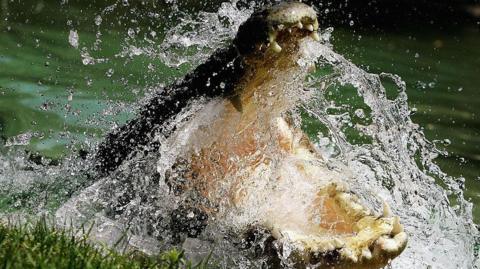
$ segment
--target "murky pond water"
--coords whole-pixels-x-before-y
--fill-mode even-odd
[[[234,35],[239,24],[251,14],[254,6],[229,4],[161,3],[128,1],[83,3],[74,1],[30,1],[14,2],[3,0],[1,4],[0,41],[0,150],[0,208],[3,212],[24,211],[31,213],[55,209],[96,181],[82,171],[90,162],[83,159],[83,151],[90,152],[106,132],[131,118],[140,99],[185,74],[203,60],[214,50],[225,45]],[[462,194],[475,205],[480,205],[480,136],[479,113],[480,33],[478,28],[466,26],[459,30],[443,32],[412,29],[400,32],[382,33],[344,28],[334,29],[325,49],[318,56],[318,72],[308,82],[309,88],[320,89],[328,72],[331,85],[312,102],[305,105],[303,129],[336,161],[346,163],[369,187],[358,187],[359,195],[373,205],[381,198],[399,207],[396,213],[406,220],[406,228],[413,236],[406,254],[393,267],[400,268],[413,264],[421,268],[431,265],[435,268],[467,268],[472,265],[475,228],[470,226],[472,218],[470,205],[463,200]],[[355,64],[372,73],[392,73],[379,76],[368,74],[357,68]],[[473,206],[475,219],[480,220],[480,206]],[[452,258],[450,266],[445,265],[444,258]],[[37,154],[52,159],[41,161]],[[137,240],[138,244],[148,245],[147,241]],[[326,40],[331,33],[323,29]],[[369,198],[374,188],[376,193],[373,198]]]

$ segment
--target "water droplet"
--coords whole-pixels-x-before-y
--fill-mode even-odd
[[[73,48],[78,48],[79,44],[79,38],[78,34],[76,30],[70,30],[69,37],[68,39],[71,46],[75,47]]]
[[[89,88],[93,83],[93,79],[89,77],[85,77],[86,83],[86,84]]]
[[[135,36],[135,30],[131,28],[129,28],[127,32],[129,37],[134,38]]]
[[[114,74],[114,70],[111,68],[107,70],[106,75],[106,76],[110,78]]]
[[[362,118],[362,120],[365,116],[364,110],[362,109],[357,109],[356,111],[355,109],[355,114],[358,118]]]
[[[99,15],[98,14],[95,18],[95,24],[98,26],[100,26],[103,20],[101,16]]]
[[[49,104],[47,103],[43,103],[40,108],[41,110],[45,111],[49,110]]]

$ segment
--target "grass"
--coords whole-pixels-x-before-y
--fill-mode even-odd
[[[0,224],[0,268],[65,268],[72,269],[77,268],[88,269],[92,268],[99,269],[113,268],[117,269],[126,268],[138,269],[143,268],[173,269],[182,268],[196,268],[200,269],[212,267],[208,265],[208,258],[196,266],[186,260],[182,252],[175,249],[155,256],[148,256],[139,252],[132,252],[123,254],[107,249],[94,246],[89,242],[87,236],[81,237],[72,236],[68,231],[58,230],[52,227],[45,220],[41,220],[33,224],[28,224],[13,226]]]

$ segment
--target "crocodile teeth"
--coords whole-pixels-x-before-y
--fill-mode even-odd
[[[408,235],[404,232],[400,232],[399,234],[395,235],[393,239],[397,242],[398,245],[400,250],[402,250],[406,246],[408,239]]]
[[[341,240],[337,238],[334,238],[333,243],[336,248],[341,248],[345,246],[345,243]]]
[[[282,48],[276,41],[272,41],[274,42],[271,42],[270,46],[272,49],[274,51],[278,53],[281,52]]]
[[[307,24],[305,28],[311,32],[315,31],[314,30],[314,26],[312,24],[308,24],[308,26]]]
[[[394,235],[396,235],[402,232],[404,232],[404,228],[403,227],[400,223],[399,218],[398,216],[395,216],[394,219],[392,232],[390,232]]]
[[[296,28],[303,29],[303,25],[300,21],[298,22],[297,22],[296,26],[298,27]]]
[[[364,248],[363,250],[362,248],[362,252],[361,254],[364,259],[369,260],[372,258],[372,254],[370,250],[368,248]]]
[[[344,257],[352,261],[353,263],[357,263],[358,262],[358,258],[354,253],[353,251],[348,248],[346,248],[342,250]]]
[[[405,232],[401,232],[393,237],[394,238],[389,238],[385,236],[383,236],[376,241],[374,251],[374,255],[377,255],[383,252],[393,254],[397,253],[403,249],[406,244],[407,238],[407,236]]]
[[[394,240],[386,237],[387,236],[383,236],[376,240],[376,244],[374,250],[376,256],[381,253],[384,252],[394,252],[397,248],[396,244]]]
[[[326,243],[325,243],[323,247],[324,247],[324,251],[323,252],[331,251],[335,249],[335,247],[333,243],[334,242],[328,242]]]
[[[320,41],[320,37],[318,33],[317,32],[313,32],[311,35],[312,38],[316,41]]]
[[[383,217],[390,217],[392,214],[391,210],[389,206],[385,201],[383,204]]]
[[[319,28],[319,23],[317,19],[316,18],[313,24],[314,29],[316,32]]]
[[[270,31],[268,37],[268,39],[270,43],[275,42],[277,36],[277,32],[275,31]]]

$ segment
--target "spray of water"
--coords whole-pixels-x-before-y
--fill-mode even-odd
[[[402,219],[410,236],[409,244],[405,252],[391,264],[393,268],[456,268],[471,268],[473,264],[473,249],[476,232],[472,222],[471,205],[463,199],[463,194],[459,182],[441,171],[433,160],[441,153],[424,136],[419,126],[411,121],[407,99],[405,83],[398,76],[390,74],[371,74],[359,68],[328,47],[324,47],[319,58],[320,68],[329,66],[334,70],[326,82],[323,78],[314,79],[312,86],[316,89],[323,83],[328,83],[326,91],[319,91],[316,100],[305,105],[304,110],[328,129],[323,147],[339,149],[330,160],[345,163],[355,173],[350,184],[363,199],[378,208],[381,202],[385,201],[394,206],[396,212]],[[329,96],[344,90],[348,90],[348,86],[353,88],[362,101],[354,105],[339,105]],[[381,83],[386,80],[393,82],[396,87],[397,95],[394,99],[388,99],[385,87]],[[367,142],[361,143],[348,138],[348,133],[353,131],[361,137],[368,137]]]
[[[324,29],[321,35],[322,41],[311,48],[318,71],[307,77],[303,89],[311,93],[308,98],[302,98],[292,113],[297,120],[296,124],[301,126],[331,164],[347,166],[352,175],[346,178],[352,190],[371,208],[380,208],[384,201],[390,204],[395,214],[400,217],[410,238],[408,246],[402,255],[393,261],[390,268],[472,268],[475,263],[474,245],[478,235],[472,220],[472,205],[463,198],[463,182],[444,173],[433,161],[441,152],[425,138],[419,126],[411,121],[405,84],[398,76],[391,74],[371,74],[361,69],[334,51],[329,41],[333,29]],[[247,268],[269,261],[248,258],[250,253],[238,247],[242,243],[219,223],[210,220],[201,236],[194,239],[188,227],[198,226],[198,218],[177,219],[177,210],[187,210],[190,217],[200,213],[193,208],[182,208],[182,198],[173,195],[171,186],[165,183],[173,165],[183,153],[184,144],[194,133],[197,127],[211,119],[205,116],[196,118],[198,111],[209,112],[201,114],[214,116],[218,111],[213,100],[196,100],[168,124],[185,132],[174,135],[174,143],[159,134],[157,138],[163,145],[160,151],[169,154],[143,156],[140,152],[107,178],[98,179],[91,185],[92,180],[81,171],[85,161],[77,158],[64,160],[62,166],[47,166],[33,163],[30,157],[17,152],[3,158],[0,170],[1,191],[6,192],[17,189],[18,193],[35,193],[36,200],[29,206],[21,204],[23,200],[13,197],[15,206],[37,212],[46,209],[37,201],[51,201],[44,196],[55,192],[59,197],[53,201],[63,201],[76,193],[81,193],[62,205],[56,214],[60,225],[82,225],[88,222],[96,224],[91,235],[94,239],[113,245],[128,232],[124,245],[150,253],[174,246],[184,247],[191,258],[214,250],[215,257],[227,267],[233,264],[240,268]],[[164,41],[159,45],[153,41],[141,46],[131,44],[138,31],[130,29],[118,57],[135,57],[142,54],[161,59],[167,65],[173,67],[204,60],[211,51],[223,46],[235,33],[239,25],[253,12],[253,7],[239,9],[235,3],[224,3],[216,13],[203,12],[197,17],[184,17],[178,25],[166,31]],[[95,64],[99,62],[90,56],[88,49],[84,48],[79,50],[85,64]],[[72,30],[69,37],[71,46],[78,47],[78,34]],[[57,186],[61,190],[42,191],[37,185]],[[101,16],[94,21],[99,27],[102,23]],[[392,85],[395,93],[393,98],[388,93]],[[65,181],[65,172],[71,173],[69,180]],[[116,6],[110,6],[103,12],[110,12]]]

